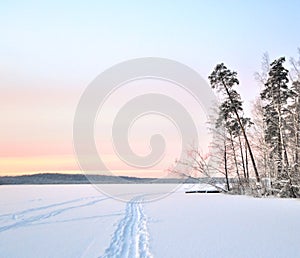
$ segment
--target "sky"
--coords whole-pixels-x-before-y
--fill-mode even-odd
[[[81,173],[73,148],[73,120],[77,105],[83,92],[91,81],[104,70],[118,63],[135,58],[146,57],[160,57],[172,59],[187,65],[198,72],[205,80],[217,63],[223,62],[230,68],[237,71],[241,84],[238,89],[244,101],[246,111],[250,112],[251,102],[259,93],[259,88],[253,77],[254,72],[260,70],[261,59],[264,52],[268,51],[271,60],[281,56],[296,57],[300,41],[299,29],[300,25],[299,13],[300,5],[299,1],[55,1],[0,1],[0,90],[0,175],[12,175],[54,171],[72,173]],[[103,138],[98,139],[102,144],[102,157],[116,174],[141,175],[134,169],[120,161],[109,143],[109,137]],[[145,135],[137,133],[132,136],[132,148],[144,155],[149,151],[148,140]],[[138,90],[130,90],[123,94],[119,94],[107,107],[107,121],[102,122],[107,125],[120,99],[132,97]],[[163,170],[179,152],[173,151],[166,161],[142,174],[148,176],[160,176]],[[151,125],[164,126],[164,121],[154,116]],[[149,122],[140,122],[137,132],[144,131]],[[166,134],[170,133],[171,141],[179,143],[171,137],[178,136],[176,130],[170,129]],[[174,93],[174,99],[182,94]],[[171,144],[168,149],[173,150],[175,146]],[[191,107],[194,113],[196,109]]]

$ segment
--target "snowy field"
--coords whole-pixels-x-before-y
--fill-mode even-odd
[[[221,194],[184,194],[186,186],[182,186],[174,193],[155,201],[141,202],[152,194],[144,192],[147,186],[141,185],[111,185],[115,192],[121,191],[119,195],[131,200],[126,202],[114,199],[101,193],[90,185],[58,185],[20,186],[0,186],[0,257],[130,257],[180,257],[219,257],[300,257],[300,246],[299,242],[300,228],[300,200],[276,199],[255,199],[250,197],[236,196],[229,196]],[[151,185],[151,190],[157,191],[153,196],[162,197],[163,190],[170,191],[162,186]]]

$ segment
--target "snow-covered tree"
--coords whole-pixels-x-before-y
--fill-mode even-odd
[[[260,177],[256,165],[253,153],[246,133],[246,128],[247,124],[250,124],[250,119],[243,117],[243,110],[241,98],[237,91],[233,88],[240,83],[237,77],[237,73],[228,69],[223,63],[216,65],[214,70],[209,77],[210,83],[212,87],[222,92],[225,98],[220,107],[219,118],[217,122],[219,126],[223,120],[225,128],[229,134],[231,139],[232,147],[233,152],[235,152],[233,142],[233,137],[238,137],[241,135],[244,137],[247,149],[249,153],[255,174],[257,183],[261,182],[260,181]],[[238,176],[239,178],[238,166],[236,157],[236,153],[234,153],[234,157]]]
[[[221,182],[225,185],[224,189],[230,192],[256,195],[274,195],[282,197],[300,197],[300,48],[299,51],[299,60],[291,59],[291,73],[284,66],[285,58],[281,57],[270,63],[268,54],[263,54],[262,73],[256,73],[255,76],[261,87],[261,95],[254,101],[251,120],[244,115],[241,97],[236,88],[239,83],[236,72],[230,70],[222,63],[217,65],[208,78],[213,89],[217,89],[220,94],[220,105],[214,110],[218,113],[210,123],[210,129],[216,131],[219,139],[212,144],[215,153],[211,153],[218,161],[213,166],[207,162],[207,157],[198,150],[192,148],[189,153],[191,161],[179,161],[198,174],[207,177],[211,183]],[[250,158],[256,179],[256,185],[254,180],[249,177],[248,157]],[[215,174],[222,177],[221,181],[215,181]],[[210,171],[215,171],[212,176]]]
[[[276,165],[276,177],[282,179],[288,179],[289,175],[288,174],[289,162],[288,157],[285,131],[286,125],[286,118],[288,114],[287,104],[288,100],[292,95],[292,93],[288,86],[289,79],[288,78],[288,70],[283,65],[286,58],[282,57],[271,63],[271,64],[268,78],[265,87],[261,93],[261,97],[264,102],[264,118],[266,127],[265,130],[265,139],[270,148],[270,156]]]

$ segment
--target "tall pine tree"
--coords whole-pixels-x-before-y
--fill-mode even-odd
[[[270,156],[274,161],[276,165],[276,177],[279,179],[289,179],[289,161],[288,157],[285,131],[286,125],[286,118],[288,114],[287,105],[288,100],[292,95],[292,93],[288,86],[289,79],[288,78],[288,70],[283,65],[286,58],[282,57],[271,63],[267,81],[261,95],[261,97],[264,102],[264,118],[266,127],[265,130],[265,139],[270,148]]]
[[[240,96],[234,88],[235,86],[239,84],[239,80],[237,78],[237,73],[230,70],[222,63],[216,66],[214,70],[209,77],[210,83],[212,87],[217,89],[222,92],[226,97],[224,101],[220,107],[220,118],[225,121],[225,127],[232,134],[238,135],[240,131],[244,137],[249,154],[251,159],[257,182],[260,183],[260,177],[256,165],[254,157],[248,138],[246,134],[245,125],[246,120],[242,117],[242,113],[243,109],[242,106],[242,102]]]

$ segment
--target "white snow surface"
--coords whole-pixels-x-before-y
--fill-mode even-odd
[[[120,257],[160,257],[164,258],[203,257],[265,257],[300,257],[299,235],[300,231],[300,200],[268,198],[259,199],[243,196],[232,196],[221,194],[185,194],[183,191],[193,189],[185,184],[171,194],[157,200],[147,201],[151,193],[143,191],[148,187],[141,185],[110,185],[116,189],[123,188],[122,195],[127,191],[132,195],[129,202],[117,200],[98,191],[91,185],[20,185],[18,186],[0,186],[0,257],[103,257],[107,258]],[[157,186],[161,194],[161,186]],[[150,187],[155,190],[156,185]]]

